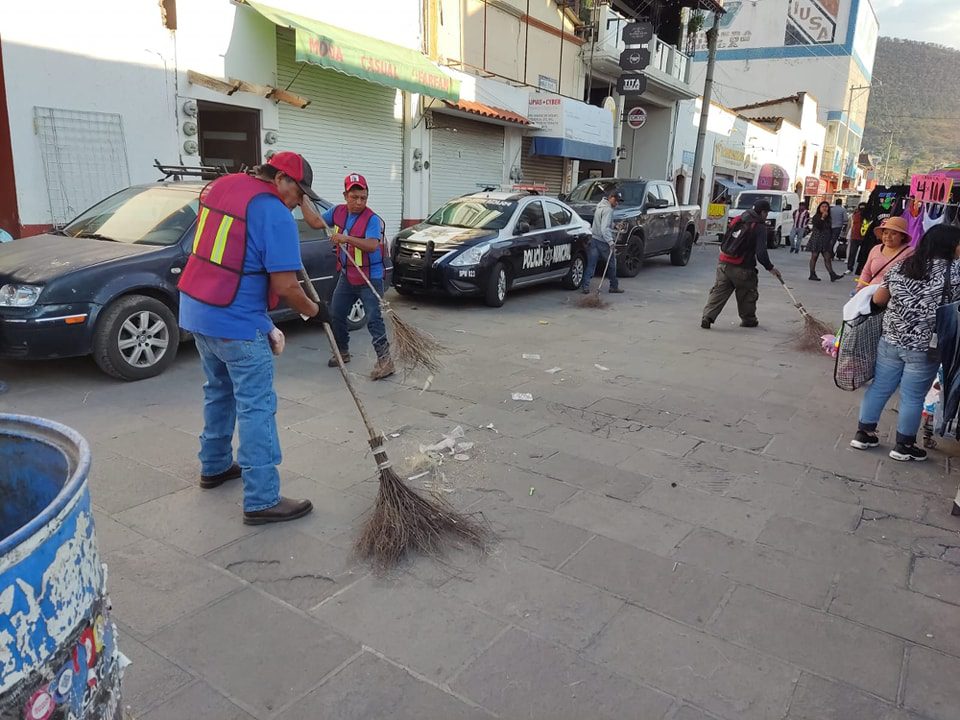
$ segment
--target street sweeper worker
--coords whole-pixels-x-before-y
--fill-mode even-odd
[[[201,488],[210,489],[242,476],[244,523],[261,524],[298,519],[313,510],[311,501],[281,497],[278,469],[281,457],[275,414],[277,406],[272,352],[282,351],[282,338],[267,313],[283,299],[290,308],[320,324],[331,322],[326,305],[307,298],[296,277],[301,267],[299,236],[291,211],[302,203],[304,196],[317,197],[311,188],[313,171],[302,155],[280,151],[249,175],[240,173],[217,178],[202,190],[192,252],[180,278],[179,326],[193,333],[206,381],[204,385],[204,428],[200,436]],[[236,463],[233,459],[232,438],[236,426],[240,438]]]
[[[606,269],[606,275],[610,280],[610,293],[616,294],[624,292],[619,287],[616,269],[616,240],[613,229],[613,211],[623,199],[622,191],[613,187],[597,204],[591,229],[592,236],[588,250],[588,261],[581,288],[582,294],[589,294],[590,284],[596,271],[598,261],[602,258],[606,264],[609,257],[609,264]]]
[[[767,200],[761,199],[738,218],[734,219],[721,244],[715,284],[711,290],[702,317],[701,327],[709,330],[731,295],[735,293],[742,327],[757,327],[756,305],[759,298],[757,262],[780,280],[781,275],[771,262],[767,250],[767,227],[766,220],[772,206]]]
[[[305,202],[302,209],[306,222],[314,228],[327,227],[336,253],[339,277],[331,302],[332,328],[344,363],[350,362],[349,344],[348,315],[358,300],[363,304],[367,319],[367,326],[377,358],[376,364],[370,374],[371,380],[379,380],[393,375],[395,371],[379,299],[364,279],[364,274],[382,298],[384,290],[384,224],[382,218],[367,206],[369,187],[363,175],[351,173],[344,178],[344,203],[336,206],[319,215],[310,202]],[[336,357],[331,357],[327,366],[337,367]]]

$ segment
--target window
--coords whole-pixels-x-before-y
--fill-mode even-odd
[[[645,200],[647,205],[649,206],[656,203],[660,198],[659,194],[656,189],[656,184],[651,184],[647,186],[646,196]]]
[[[468,197],[450,201],[439,209],[427,219],[426,223],[432,225],[477,229],[501,229],[506,227],[516,207],[516,201],[473,198]]]
[[[744,192],[739,195],[737,202],[737,209],[751,209],[758,201],[765,200],[770,203],[772,212],[781,212],[783,208],[783,196],[779,195],[750,192]]]
[[[807,144],[805,141],[802,146],[800,164],[802,165],[806,165],[807,157]]]
[[[613,180],[587,180],[578,185],[570,194],[569,199],[572,202],[599,202],[610,191],[617,185]]]
[[[817,175],[818,171],[819,157],[818,153],[814,153],[813,164],[811,174],[813,175]]]
[[[646,187],[646,183],[642,182],[626,182],[621,184],[619,188],[623,193],[624,198],[623,205],[629,207],[638,207],[642,205]]]
[[[672,186],[662,183],[658,185],[660,198],[667,200],[671,206],[677,205],[676,195],[675,194]]]
[[[169,185],[158,184],[150,187],[132,187],[108,197],[85,212],[63,229],[64,234],[71,237],[83,237],[128,244],[155,245],[171,245],[179,241],[196,220],[199,202],[197,190]]]
[[[571,212],[557,203],[546,200],[546,205],[552,227],[564,226],[570,223],[572,218]]]
[[[532,201],[523,210],[518,220],[518,224],[525,222],[529,224],[531,231],[546,229],[546,223],[542,205],[540,201]]]

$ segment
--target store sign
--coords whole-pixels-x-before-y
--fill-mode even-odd
[[[650,42],[654,34],[654,28],[652,23],[648,21],[643,21],[639,22],[635,22],[625,25],[622,31],[622,39],[626,45],[644,45]]]
[[[628,111],[626,118],[627,125],[632,129],[636,130],[642,128],[645,124],[647,120],[647,113],[645,109],[641,107],[635,107]]]
[[[543,75],[539,75],[538,82],[538,88],[551,92],[558,92],[558,83],[556,79]]]
[[[722,235],[726,232],[727,226],[727,219],[728,205],[721,203],[710,203],[708,206],[706,222],[704,228],[705,233],[712,235]]]
[[[821,194],[820,186],[822,182],[820,178],[815,176],[806,176],[804,183],[804,187],[803,194],[809,196]]]
[[[788,20],[794,30],[799,36],[798,41],[805,44],[826,44],[834,42],[836,34],[836,22],[837,10],[834,8],[832,13],[820,5],[830,5],[816,0],[791,0],[788,6]]]
[[[617,92],[621,95],[640,95],[644,93],[647,87],[647,79],[645,75],[621,75],[617,82]]]
[[[911,184],[910,195],[919,201],[933,203],[942,203],[949,202],[953,185],[953,179],[943,175],[920,174],[911,176]]]
[[[651,54],[647,48],[639,48],[635,49],[627,49],[622,52],[620,56],[619,63],[620,68],[627,71],[640,71],[646,68],[650,64]]]
[[[755,166],[750,157],[742,148],[732,148],[727,146],[722,143],[716,143],[714,149],[714,165],[731,169],[749,171],[753,170]]]
[[[527,118],[540,129],[529,133],[535,137],[547,137],[611,147],[612,158],[614,117],[606,109],[568,98],[547,95],[540,93],[531,93],[528,103]]]

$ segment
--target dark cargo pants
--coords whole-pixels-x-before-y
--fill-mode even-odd
[[[708,300],[703,312],[703,319],[714,323],[731,295],[735,293],[737,302],[739,315],[742,321],[751,324],[756,323],[756,308],[759,297],[758,286],[758,273],[756,268],[744,268],[719,262],[717,269],[715,284],[711,290]]]

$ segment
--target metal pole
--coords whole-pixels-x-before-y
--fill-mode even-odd
[[[854,87],[852,85],[849,92],[846,114],[846,127],[843,146],[841,154],[840,175],[840,179],[839,190],[842,191],[845,178],[846,160],[846,153],[849,140],[851,116]]]
[[[888,144],[888,148],[885,161],[884,166],[883,178],[881,184],[885,186],[887,179],[887,175],[889,167],[890,155],[892,151],[892,147],[895,133],[895,129],[891,130],[890,140]]]
[[[700,120],[691,181],[691,188],[688,202],[695,199],[695,204],[701,205],[702,193],[700,182],[700,176],[703,164],[703,157],[712,96],[712,89],[719,31],[719,14],[715,12],[713,26],[707,31],[706,35],[708,46],[708,57]]]
[[[530,0],[527,0],[526,7],[526,13],[524,18],[525,24],[525,33],[524,62],[524,66],[523,81],[525,85],[527,81],[528,59],[529,41],[530,13]]]

